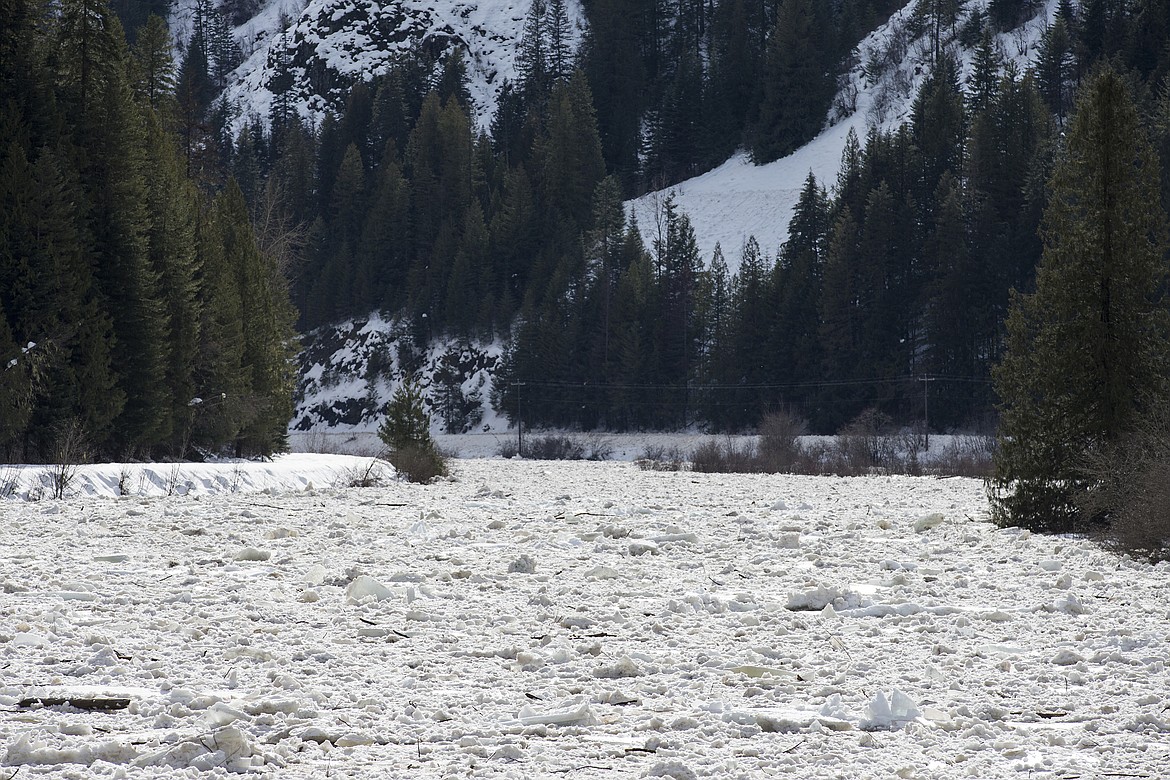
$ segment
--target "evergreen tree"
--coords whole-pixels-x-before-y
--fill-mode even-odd
[[[571,46],[571,30],[565,0],[549,0],[545,15],[545,35],[547,39],[547,70],[550,81],[554,83],[567,80],[572,75]]]
[[[749,0],[725,0],[717,5],[711,32],[712,37],[709,74],[706,84],[707,94],[705,98],[707,127],[706,145],[711,163],[721,162],[744,143],[748,127],[753,123],[759,100],[760,71],[763,57],[759,44],[759,36],[752,31],[748,6]]]
[[[758,164],[769,162],[788,154],[816,135],[824,123],[835,87],[835,74],[828,37],[830,30],[827,4],[816,0],[783,0],[774,30],[769,38],[763,73],[763,96],[751,146],[753,160]]]
[[[582,74],[578,71],[568,83],[557,88],[550,100],[547,134],[536,157],[540,166],[539,190],[554,227],[565,232],[575,240],[590,223],[592,199],[595,187],[606,174],[590,90]]]
[[[638,157],[641,146],[640,126],[647,82],[646,66],[642,58],[638,27],[630,19],[631,4],[626,0],[594,0],[588,7],[590,23],[582,49],[583,68],[593,93],[606,98],[597,102],[596,122],[607,170],[618,177],[629,188],[638,169]]]
[[[922,164],[920,176],[914,191],[915,199],[928,215],[933,213],[933,196],[944,172],[959,173],[963,170],[963,156],[966,132],[962,92],[959,83],[958,65],[952,57],[941,57],[912,105],[912,137]]]
[[[1008,351],[995,373],[997,391],[1003,401],[995,477],[989,487],[996,522],[1049,531],[1069,530],[1081,519],[1077,510],[1078,494],[1095,486],[1086,469],[1089,457],[1104,451],[1136,426],[1147,403],[1163,394],[1168,351],[1165,310],[1158,297],[1166,276],[1163,260],[1165,217],[1158,203],[1158,161],[1140,125],[1137,110],[1123,78],[1108,66],[1099,68],[1080,93],[1065,152],[1051,180],[1052,197],[1043,221],[1044,251],[1034,295],[1016,295],[1008,321]]]
[[[546,27],[546,7],[545,0],[531,0],[530,8],[525,20],[517,54],[517,70],[522,94],[529,104],[541,105],[550,87]]]
[[[62,55],[60,80],[64,105],[75,112],[74,139],[82,185],[89,201],[89,230],[98,285],[107,301],[115,332],[114,360],[126,404],[116,423],[117,447],[128,453],[164,442],[172,432],[164,381],[167,348],[156,272],[149,264],[146,235],[148,231],[144,119],[140,108],[135,104],[128,76],[128,53],[119,23],[101,0],[69,0],[63,6],[59,38]]]
[[[160,16],[151,15],[137,35],[133,51],[135,93],[138,100],[149,106],[168,120],[174,115],[174,95],[177,84],[177,73],[172,53],[173,48],[170,35],[165,22]]]
[[[198,348],[200,316],[199,309],[194,215],[197,211],[197,195],[191,182],[183,175],[183,164],[174,145],[174,139],[162,129],[157,118],[151,114],[148,118],[146,163],[152,175],[147,178],[147,210],[151,220],[147,235],[147,250],[151,271],[156,276],[162,309],[159,318],[165,329],[164,336],[167,347],[164,371],[169,421],[169,435],[162,441],[170,446],[172,456],[183,457],[191,427],[192,408],[189,403],[196,393],[194,375]],[[146,39],[150,24],[139,35],[140,42]]]
[[[196,394],[191,400],[192,420],[191,444],[203,450],[214,452],[237,440],[250,412],[248,379],[244,362],[244,335],[241,314],[243,303],[236,275],[225,252],[224,232],[218,208],[214,206],[200,211],[196,224],[196,243],[201,271],[198,299],[200,303],[199,345],[194,375]]]
[[[33,361],[25,347],[17,345],[7,318],[0,302],[0,457],[16,460],[19,456],[17,452],[21,440],[25,434],[31,414]]]
[[[975,53],[971,73],[967,80],[968,92],[967,108],[970,115],[974,115],[989,108],[994,100],[998,86],[1001,57],[995,46],[990,29],[985,27]]]
[[[818,309],[829,224],[827,196],[810,171],[806,180],[789,226],[788,236],[775,269],[773,285],[777,304],[769,347],[775,364],[779,369],[775,378],[781,382],[809,382],[816,374],[816,355],[818,343]]]
[[[288,303],[284,281],[272,258],[264,255],[257,244],[242,193],[233,180],[216,200],[217,220],[220,226],[225,266],[233,272],[241,306],[237,316],[243,336],[241,359],[245,391],[241,418],[242,426],[235,443],[237,455],[248,454],[267,455],[287,449],[287,422],[292,415],[293,366],[292,359],[296,350],[294,323],[296,314]]]
[[[1072,41],[1064,18],[1058,15],[1052,24],[1047,27],[1041,40],[1036,69],[1039,90],[1051,112],[1057,116],[1062,125],[1071,108],[1076,75],[1076,63],[1072,48]]]

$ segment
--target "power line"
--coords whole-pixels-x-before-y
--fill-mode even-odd
[[[522,384],[533,387],[600,390],[669,390],[683,392],[717,390],[765,390],[810,389],[907,383],[922,381],[939,381],[981,384],[992,384],[992,379],[930,374],[881,378],[829,380],[811,382],[773,383],[686,383],[682,384],[594,382],[585,381],[577,382],[549,380],[524,380]]]

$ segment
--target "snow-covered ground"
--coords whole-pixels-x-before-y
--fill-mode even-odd
[[[280,493],[324,487],[342,487],[374,477],[391,478],[395,472],[387,462],[376,462],[357,453],[331,454],[290,453],[265,461],[234,460],[209,463],[109,463],[78,465],[0,465],[0,504],[5,500],[39,501],[46,499],[200,496],[242,493]]]
[[[0,774],[28,777],[203,777],[234,771],[273,777],[1073,778],[1162,777],[1170,763],[1168,644],[1170,568],[1116,558],[1085,539],[1040,537],[988,525],[981,482],[958,479],[846,479],[641,472],[629,463],[539,463],[498,460],[457,460],[453,480],[426,487],[397,483],[374,489],[311,488],[282,494],[0,502]],[[64,706],[21,706],[28,699],[128,698],[128,708],[93,713]]]

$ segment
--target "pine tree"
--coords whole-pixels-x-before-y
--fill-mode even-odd
[[[396,310],[407,302],[401,284],[409,266],[408,240],[410,206],[408,184],[402,173],[393,139],[387,141],[387,149],[382,156],[382,162],[375,178],[371,193],[369,210],[364,219],[360,248],[355,262],[358,269],[354,277],[368,288],[368,303],[379,309]]]
[[[549,212],[551,225],[564,231],[575,240],[590,223],[592,199],[596,185],[606,174],[590,90],[582,74],[578,71],[568,83],[557,88],[550,99],[547,133],[537,156],[540,167],[539,191]]]
[[[517,70],[521,91],[527,103],[541,105],[549,89],[549,71],[545,17],[546,13],[545,0],[531,0],[530,9],[525,19],[517,55]]]
[[[717,5],[711,31],[711,60],[706,84],[707,92],[704,102],[707,107],[705,118],[708,126],[706,143],[710,163],[721,162],[743,143],[759,102],[760,71],[763,58],[758,36],[753,33],[749,19],[748,0],[725,0]]]
[[[249,383],[244,362],[244,337],[241,313],[243,305],[237,277],[225,253],[224,234],[218,208],[212,205],[199,211],[196,226],[196,243],[201,274],[198,300],[200,305],[199,345],[194,375],[196,394],[190,401],[193,413],[191,443],[202,450],[215,452],[236,441],[248,416]]]
[[[195,241],[195,215],[198,209],[198,200],[193,184],[183,175],[183,164],[171,135],[163,130],[156,115],[148,115],[146,163],[152,175],[147,178],[147,208],[151,223],[147,232],[147,251],[152,273],[157,277],[161,309],[160,315],[167,347],[165,362],[165,385],[170,419],[168,440],[173,456],[184,457],[191,426],[192,408],[189,403],[196,393],[194,376],[199,338],[198,268]],[[140,42],[147,38],[149,24],[138,38]]]
[[[1036,69],[1039,89],[1050,110],[1056,115],[1062,125],[1071,108],[1076,74],[1076,65],[1072,42],[1065,19],[1058,15],[1052,24],[1047,27],[1041,40]]]
[[[175,115],[174,96],[177,84],[177,73],[172,53],[173,48],[170,35],[165,22],[161,17],[151,15],[138,33],[133,50],[134,72],[134,90],[137,98],[169,120]]]
[[[647,84],[646,66],[641,56],[642,49],[637,26],[630,21],[630,3],[626,0],[594,0],[588,7],[590,23],[582,49],[583,68],[593,93],[606,99],[598,101],[596,120],[607,170],[616,176],[629,188],[638,169],[638,157],[641,145],[641,116],[643,111]]]
[[[863,330],[861,309],[858,304],[861,293],[859,246],[859,227],[851,211],[843,208],[830,233],[826,254],[824,278],[820,300],[819,352],[822,365],[821,374],[825,380],[836,381],[857,378]],[[818,400],[812,421],[816,427],[832,431],[859,411],[849,392],[826,389]]]
[[[785,156],[816,135],[824,123],[835,87],[835,76],[828,39],[830,28],[827,5],[819,0],[783,0],[773,33],[769,37],[764,67],[763,97],[751,145],[752,158],[759,165]]]
[[[547,65],[548,77],[552,83],[568,80],[572,72],[571,51],[571,32],[565,0],[549,0],[544,19],[547,42]]]
[[[296,337],[293,324],[297,315],[288,302],[285,282],[273,259],[259,250],[242,194],[235,182],[230,180],[228,187],[217,199],[218,220],[222,230],[225,261],[235,272],[241,303],[240,321],[243,334],[242,363],[247,373],[250,413],[237,442],[237,453],[267,455],[287,449],[287,423],[292,414],[293,368],[292,359],[296,351]]]
[[[1136,107],[1123,78],[1108,66],[1099,68],[1080,93],[1065,152],[1051,180],[1052,197],[1043,219],[1044,252],[1034,295],[1016,295],[1007,323],[1008,351],[995,373],[997,390],[1003,402],[995,476],[989,486],[995,521],[1046,531],[1066,531],[1082,520],[1077,507],[1078,494],[1095,486],[1086,469],[1089,457],[1102,452],[1135,427],[1146,405],[1163,394],[1168,353],[1165,309],[1158,296],[1167,275],[1162,258],[1166,220],[1158,201],[1159,163],[1141,127]]]
[[[158,275],[149,263],[146,234],[148,230],[144,120],[141,108],[135,104],[128,76],[128,53],[119,23],[102,0],[69,0],[63,6],[59,38],[62,55],[60,80],[64,104],[76,113],[73,133],[82,186],[88,199],[89,232],[93,240],[94,264],[99,287],[107,300],[115,334],[114,360],[126,404],[117,421],[114,446],[128,453],[162,443],[172,433],[164,380],[167,345],[158,292]]]
[[[958,173],[962,171],[964,146],[966,138],[966,124],[957,63],[952,57],[944,56],[939,59],[933,71],[916,98],[912,107],[912,138],[920,156],[922,166],[919,180],[914,191],[915,199],[928,216],[933,213],[933,196],[944,172]]]
[[[974,115],[989,108],[994,101],[998,87],[1001,56],[995,45],[990,29],[985,27],[975,53],[971,73],[967,79],[968,93],[967,107],[969,115]]]
[[[773,326],[770,330],[770,349],[774,363],[779,369],[775,378],[780,382],[810,382],[815,376],[818,339],[818,312],[829,223],[827,196],[811,172],[806,179],[789,225],[788,236],[775,269],[774,289],[777,305]]]

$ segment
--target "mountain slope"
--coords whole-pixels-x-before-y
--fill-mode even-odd
[[[639,223],[648,246],[656,239],[662,204],[671,193],[680,210],[690,216],[703,258],[708,261],[718,243],[733,271],[738,266],[740,250],[747,237],[755,235],[763,250],[774,257],[787,236],[788,225],[806,177],[810,170],[824,187],[833,185],[850,129],[854,130],[862,144],[870,128],[888,130],[909,119],[912,100],[930,70],[930,50],[925,39],[907,43],[907,30],[916,1],[911,1],[859,44],[852,57],[853,67],[841,80],[842,86],[823,130],[814,140],[787,157],[758,167],[742,152],[718,168],[669,188],[645,195],[627,204]],[[1032,18],[1014,31],[999,34],[995,40],[1005,60],[1026,68],[1035,55],[1043,30],[1054,15],[1058,0],[1045,0]],[[972,52],[959,46],[952,36],[952,51],[959,57],[964,78],[970,73]],[[964,19],[988,6],[988,0],[969,2],[959,18]],[[879,61],[889,64],[873,75]]]
[[[484,127],[494,115],[496,96],[504,81],[516,79],[516,49],[530,4],[525,0],[458,0],[436,4],[425,0],[308,0],[269,0],[252,18],[235,30],[246,58],[232,75],[226,97],[240,108],[239,121],[254,113],[266,118],[273,100],[272,85],[284,59],[293,77],[294,103],[302,117],[319,123],[327,109],[340,110],[350,87],[359,79],[368,80],[386,70],[395,53],[416,45],[436,58],[457,46],[465,49],[474,117]],[[575,44],[583,27],[579,1],[567,2]]]

